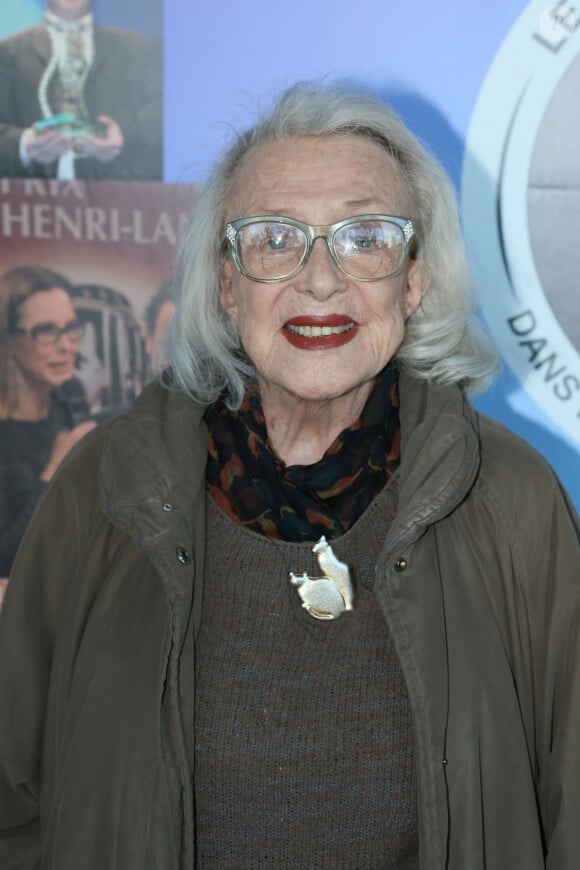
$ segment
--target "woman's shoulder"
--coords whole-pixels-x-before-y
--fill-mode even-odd
[[[84,436],[65,458],[55,477],[60,478],[62,484],[82,490],[95,488],[95,493],[101,492],[99,477],[118,480],[148,478],[153,468],[179,462],[180,456],[189,455],[194,445],[199,446],[206,443],[205,427],[203,423],[205,408],[178,390],[168,389],[156,381],[146,387],[127,411],[101,424]]]
[[[482,467],[484,471],[491,473],[501,472],[502,477],[506,478],[510,481],[523,475],[538,474],[547,478],[555,478],[555,473],[546,459],[531,444],[496,420],[478,412],[477,416],[479,427],[481,449]]]
[[[543,523],[547,517],[561,510],[565,515],[575,517],[575,512],[570,499],[556,473],[546,458],[525,440],[496,421],[478,413],[481,463],[478,478],[479,489],[484,491],[507,516],[517,520],[520,527],[527,522],[531,531],[537,523]]]

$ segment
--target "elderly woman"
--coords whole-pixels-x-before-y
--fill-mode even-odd
[[[94,424],[86,422],[75,427],[71,408],[60,389],[73,378],[82,332],[71,298],[71,286],[65,277],[44,267],[18,266],[5,273],[0,280],[0,577],[7,576],[19,542],[40,496],[68,451]]]
[[[440,169],[385,106],[366,97],[307,86],[290,90],[263,121],[232,145],[205,188],[184,240],[184,282],[174,322],[171,375],[147,389],[129,413],[91,434],[55,479],[24,541],[8,588],[0,630],[0,773],[1,867],[108,870],[274,867],[573,870],[580,854],[579,522],[552,471],[528,446],[472,410],[465,393],[487,382],[496,360],[474,323],[453,193]]]

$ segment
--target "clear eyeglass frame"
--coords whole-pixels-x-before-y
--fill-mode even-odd
[[[13,328],[13,333],[27,336],[31,338],[35,344],[41,347],[48,347],[57,343],[61,336],[66,337],[69,342],[74,343],[80,342],[84,333],[84,325],[79,321],[74,321],[63,327],[59,327],[53,323],[40,323],[29,329],[18,327]]]
[[[347,277],[359,281],[373,282],[394,276],[402,269],[411,252],[411,243],[416,236],[412,220],[404,217],[379,214],[365,214],[349,217],[330,225],[310,225],[300,220],[278,215],[264,215],[233,220],[226,225],[224,243],[229,242],[234,264],[238,271],[248,279],[262,283],[274,283],[294,277],[305,265],[311,253],[315,241],[319,238],[324,238],[331,257],[336,265]],[[370,277],[358,276],[346,270],[339,260],[334,247],[334,240],[338,232],[350,225],[367,221],[385,221],[395,225],[402,230],[404,245],[400,260],[395,269],[385,274]],[[257,277],[247,272],[239,257],[237,249],[237,235],[243,228],[262,222],[275,223],[292,226],[301,230],[307,239],[304,253],[298,265],[289,273],[273,278]]]

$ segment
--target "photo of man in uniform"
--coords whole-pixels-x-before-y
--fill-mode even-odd
[[[0,41],[0,176],[139,180],[160,180],[162,176],[162,44],[159,38],[100,25],[93,17],[93,0],[46,0],[46,13],[42,24]]]

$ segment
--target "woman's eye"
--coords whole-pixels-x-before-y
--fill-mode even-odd
[[[286,237],[278,235],[280,236],[273,236],[269,237],[268,241],[268,245],[271,250],[283,250],[286,246]]]
[[[376,246],[376,239],[374,234],[366,234],[358,236],[355,240],[355,243],[358,248],[370,248]]]
[[[44,323],[46,324],[40,324],[34,327],[31,331],[31,333],[37,336],[44,337],[50,337],[54,335],[58,332],[58,327],[52,324]]]

